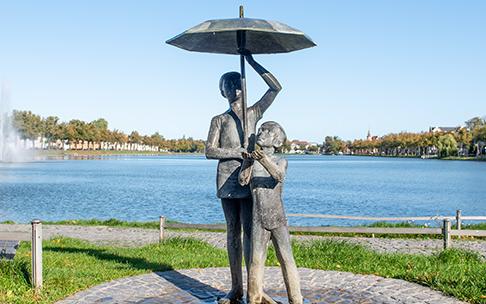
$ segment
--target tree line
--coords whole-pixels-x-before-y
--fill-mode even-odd
[[[12,123],[22,140],[27,140],[36,141],[41,140],[46,148],[53,149],[69,146],[69,149],[87,149],[91,150],[114,149],[131,149],[135,150],[141,147],[152,147],[157,151],[180,152],[203,152],[205,144],[203,140],[196,140],[192,138],[170,139],[165,139],[162,135],[157,132],[151,135],[143,135],[136,131],[127,134],[117,129],[109,130],[108,123],[105,119],[100,118],[90,122],[86,122],[78,119],[74,119],[67,122],[62,122],[58,117],[54,116],[42,117],[29,111],[22,111],[14,110],[12,114]]]
[[[106,119],[100,118],[90,122],[74,119],[64,123],[56,116],[42,117],[31,112],[14,110],[12,116],[12,123],[22,140],[41,141],[45,143],[43,147],[49,149],[62,149],[105,150],[136,150],[140,148],[149,147],[149,151],[186,152],[204,152],[205,144],[204,140],[196,140],[190,137],[178,139],[167,139],[157,132],[150,135],[142,135],[137,130],[128,134],[116,129],[110,130]],[[329,154],[345,154],[424,157],[433,156],[443,157],[456,156],[475,156],[484,155],[486,144],[486,118],[475,117],[465,122],[465,127],[459,127],[451,131],[433,131],[417,133],[408,132],[392,133],[379,137],[375,137],[350,141],[343,140],[336,136],[326,136],[322,146],[305,148],[306,152]],[[280,152],[290,151],[290,140],[281,147]]]
[[[329,154],[351,154],[372,155],[395,156],[409,156],[422,157],[435,156],[439,157],[460,156],[477,156],[484,155],[484,150],[486,146],[486,122],[485,118],[475,117],[465,122],[465,126],[447,131],[432,131],[419,133],[405,132],[387,134],[381,137],[376,137],[351,141],[345,141],[336,136],[327,136],[325,139],[321,148],[322,153]]]

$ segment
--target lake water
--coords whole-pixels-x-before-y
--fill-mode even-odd
[[[28,222],[35,217],[44,220],[111,218],[133,221],[155,221],[161,214],[173,220],[191,223],[223,223],[224,219],[219,200],[215,197],[215,185],[216,161],[207,160],[202,156],[107,156],[86,160],[50,160],[26,163],[8,164],[0,163],[0,221],[11,220],[18,222]],[[340,156],[288,156],[289,164],[284,193],[284,203],[288,213],[388,216],[419,216],[454,215],[456,209],[462,209],[464,215],[486,215],[486,162],[448,161]],[[361,223],[355,221],[295,218],[290,218],[290,224],[309,225],[347,225]]]

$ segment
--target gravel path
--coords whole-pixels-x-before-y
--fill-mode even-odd
[[[80,292],[56,304],[91,304],[100,303],[109,304],[136,303],[140,304],[171,303],[216,303],[216,299],[222,296],[230,287],[230,277],[228,268],[208,268],[204,269],[192,269],[154,273],[124,278],[96,286],[90,289]],[[375,303],[388,304],[396,303],[407,304],[423,303],[430,304],[459,304],[464,303],[432,289],[401,280],[384,278],[372,275],[361,275],[344,272],[326,271],[301,268],[299,272],[301,280],[301,288],[306,303],[331,303],[350,304],[354,303],[367,304]],[[270,296],[283,303],[288,303],[280,269],[275,267],[268,267],[265,271],[265,289]]]
[[[128,246],[139,246],[158,242],[158,230],[154,229],[128,228],[117,228],[101,226],[81,226],[59,225],[44,225],[43,230],[44,238],[51,238],[58,235],[85,240],[100,245]],[[436,239],[432,240],[416,239],[402,239],[343,237],[299,236],[292,236],[292,238],[300,241],[321,240],[329,239],[332,240],[340,240],[348,242],[360,244],[379,252],[395,252],[419,254],[431,254],[442,249],[443,244],[442,240]],[[222,232],[190,232],[171,230],[165,230],[166,237],[189,237],[199,239],[219,248],[225,248],[226,242],[226,234]],[[453,240],[451,246],[471,250],[479,253],[486,259],[486,240],[477,241],[461,240]],[[30,225],[20,224],[0,224],[0,231],[30,231]]]

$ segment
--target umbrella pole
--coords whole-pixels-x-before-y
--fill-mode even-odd
[[[241,87],[242,109],[242,121],[243,129],[244,141],[243,146],[244,148],[248,148],[248,131],[247,110],[247,102],[246,85],[245,64],[245,59],[243,55],[240,55],[241,77]]]
[[[247,99],[246,82],[245,63],[245,59],[244,55],[240,55],[241,82],[241,87],[242,109],[242,121],[244,141],[243,144],[243,148],[248,149],[248,131],[247,108]],[[241,50],[245,49],[246,39],[246,31],[238,31],[238,46]],[[244,19],[244,12],[243,5],[240,5],[239,12],[239,17]]]

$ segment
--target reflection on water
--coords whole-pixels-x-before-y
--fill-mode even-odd
[[[16,164],[0,164],[0,221],[9,219],[24,223],[36,217],[46,220],[89,218],[107,219],[112,218],[135,221],[157,220],[159,215],[164,215],[171,219],[194,223],[212,223],[225,222],[220,204],[215,195],[216,161],[207,160],[202,156],[181,155],[169,156],[137,156],[116,155],[112,156],[79,156]],[[288,213],[305,213],[382,216],[419,216],[454,215],[456,209],[462,209],[464,215],[486,215],[486,162],[476,162],[334,156],[289,156],[289,167],[284,189],[284,202]],[[299,218],[290,218],[291,224],[308,225],[346,225],[361,223],[355,221]]]

